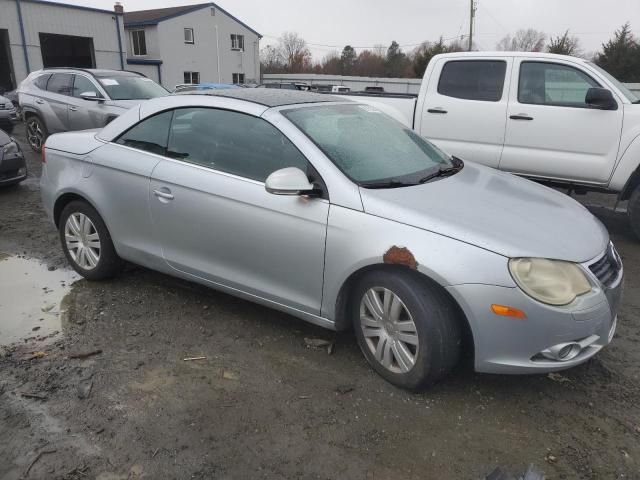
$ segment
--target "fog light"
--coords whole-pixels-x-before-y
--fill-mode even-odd
[[[551,360],[558,361],[568,361],[574,358],[579,355],[582,350],[582,346],[578,343],[571,342],[571,343],[562,344],[556,345],[545,350],[541,352],[543,356]]]
[[[22,176],[26,175],[27,172],[26,167],[22,167],[18,169],[18,176]]]

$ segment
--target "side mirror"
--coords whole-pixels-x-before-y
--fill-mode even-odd
[[[99,97],[97,93],[92,91],[87,91],[89,92],[84,92],[80,94],[80,97],[85,100],[92,101],[103,101],[103,98]]]
[[[618,110],[618,105],[609,89],[592,87],[588,89],[585,98],[585,103],[591,108],[603,110]]]
[[[265,182],[265,188],[267,192],[277,195],[307,195],[317,193],[314,185],[308,180],[307,176],[303,171],[296,167],[288,167],[275,171],[269,175]]]

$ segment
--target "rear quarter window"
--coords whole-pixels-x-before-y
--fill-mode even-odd
[[[499,60],[453,60],[447,62],[442,69],[438,85],[438,93],[446,96],[468,100],[487,101],[497,102],[501,100],[503,91],[506,69],[506,62]]]
[[[37,77],[33,82],[34,86],[42,90],[46,90],[47,83],[48,81],[51,76],[51,74],[45,74]]]

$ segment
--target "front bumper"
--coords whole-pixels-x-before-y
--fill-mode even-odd
[[[0,186],[18,183],[26,179],[28,174],[25,159],[22,153],[10,156],[11,157],[2,157],[2,152],[0,149]]]
[[[10,130],[12,130],[15,125],[19,122],[17,112],[14,108],[13,110],[0,110],[0,128]]]
[[[447,289],[458,302],[466,315],[472,331],[475,350],[475,368],[477,372],[510,374],[537,373],[563,370],[585,362],[596,354],[612,340],[617,324],[617,313],[623,289],[623,271],[621,266],[617,276],[608,286],[603,286],[593,275],[589,275],[595,287],[592,292],[577,299],[570,305],[562,307],[554,307],[535,301],[519,289],[480,284],[451,286]],[[491,311],[491,303],[513,306],[527,313],[526,319],[498,316]],[[580,344],[569,360],[551,359],[549,352],[558,351],[566,344]]]

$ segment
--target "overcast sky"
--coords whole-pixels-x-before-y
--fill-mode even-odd
[[[408,50],[425,40],[435,40],[439,37],[450,38],[469,33],[469,0],[218,0],[217,4],[262,34],[261,46],[277,42],[276,38],[285,31],[296,31],[309,43],[316,61],[330,50],[341,50],[344,45],[360,46],[389,45],[394,39]],[[476,43],[481,50],[492,50],[501,38],[522,28],[534,28],[553,36],[561,34],[568,29],[580,39],[582,49],[586,52],[596,51],[624,23],[629,21],[635,34],[640,37],[640,0],[477,0]],[[124,8],[129,11],[201,3],[197,0],[122,0]],[[110,0],[61,0],[66,3],[112,9],[114,2]]]

